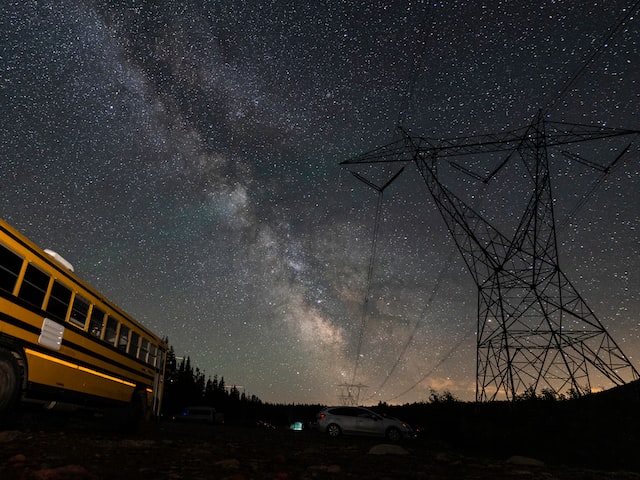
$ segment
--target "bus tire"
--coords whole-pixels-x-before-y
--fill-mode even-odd
[[[130,407],[132,419],[139,422],[149,422],[151,415],[151,413],[148,407],[147,400],[147,395],[145,391],[141,389],[137,389],[133,394]]]
[[[0,349],[0,414],[10,411],[16,404],[19,394],[21,381],[20,374],[20,369],[15,357],[9,351]]]

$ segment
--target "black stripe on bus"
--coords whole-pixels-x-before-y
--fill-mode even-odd
[[[123,354],[123,352],[116,347],[81,329],[67,322],[56,319],[53,320],[63,325],[67,329],[86,338],[92,343],[103,346],[109,349],[120,356],[123,356],[135,362],[141,366],[152,369],[157,368],[142,360],[128,354]],[[17,305],[25,309],[30,311],[41,318],[45,318],[46,312],[19,298],[0,290],[0,296]],[[33,333],[40,334],[41,329],[28,324],[16,319],[16,321],[20,321],[20,325],[13,322],[9,322],[16,326],[20,326]],[[90,350],[79,347],[78,350],[82,349],[86,353],[113,364],[110,359],[96,354]],[[158,351],[164,352],[165,350],[161,348],[161,344],[157,344],[150,341],[150,343],[158,348]],[[68,345],[75,345],[71,343],[64,343]]]
[[[153,384],[154,374],[150,375],[144,372],[137,370],[78,345],[63,338],[63,344],[73,350],[84,353],[94,359],[102,360],[103,361],[132,374],[138,375],[148,380]],[[18,339],[23,347],[27,347],[39,352],[45,353],[53,357],[91,369],[107,375],[115,375],[114,372],[100,368],[89,363],[80,361],[76,358],[61,354],[54,350],[48,349],[36,343],[29,342],[22,339]],[[0,319],[5,322],[14,326],[39,335],[41,330],[21,320],[11,316],[3,312],[0,312]],[[118,351],[119,355],[124,356],[121,352]],[[134,383],[132,379],[126,379]],[[132,360],[134,358],[126,357]],[[154,368],[149,366],[152,370]],[[113,347],[114,350],[118,350]]]

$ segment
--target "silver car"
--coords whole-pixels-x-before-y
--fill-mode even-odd
[[[327,434],[332,437],[337,437],[343,434],[350,434],[367,435],[385,437],[389,440],[395,442],[413,435],[413,430],[409,425],[395,418],[380,415],[366,408],[349,406],[335,406],[333,407],[327,407],[320,411],[316,416],[318,430]]]

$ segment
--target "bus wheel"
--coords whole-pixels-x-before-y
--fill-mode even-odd
[[[148,407],[147,400],[147,396],[145,390],[137,390],[133,395],[130,407],[132,416],[134,421],[141,421],[146,422],[150,420],[151,413]]]
[[[16,360],[12,354],[5,350],[0,350],[0,413],[8,411],[14,406],[18,398],[20,386],[20,375],[19,367]]]

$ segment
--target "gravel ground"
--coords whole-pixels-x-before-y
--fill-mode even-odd
[[[433,480],[457,478],[472,479],[556,479],[561,480],[640,479],[640,473],[620,471],[601,471],[574,466],[546,465],[539,460],[525,457],[493,458],[464,454],[423,439],[412,439],[391,446],[382,439],[347,437],[331,439],[314,431],[292,431],[287,429],[255,428],[224,425],[189,425],[166,422],[154,423],[139,432],[124,434],[90,421],[66,418],[58,421],[33,421],[0,430],[0,479],[5,480],[174,479],[196,480],[201,479],[366,479],[426,479]]]

